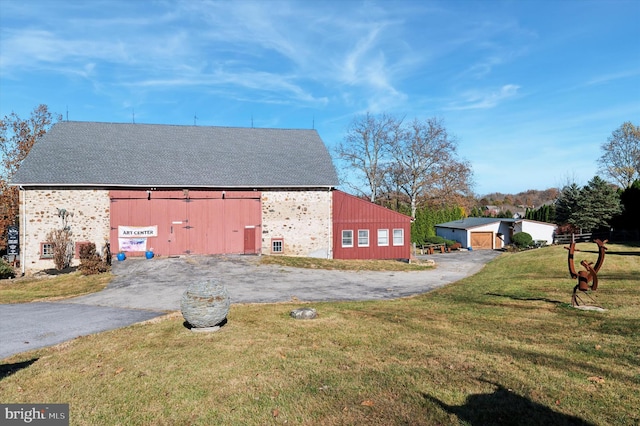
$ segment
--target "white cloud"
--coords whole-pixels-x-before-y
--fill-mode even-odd
[[[524,3],[440,2],[358,0],[345,2],[184,0],[164,1],[94,0],[90,2],[37,0],[4,0],[0,17],[0,62],[3,111],[18,108],[28,112],[29,103],[43,103],[93,112],[86,115],[92,120],[128,120],[133,111],[151,122],[192,121],[193,112],[217,108],[215,124],[244,123],[255,114],[264,123],[308,124],[313,116],[324,125],[322,137],[338,141],[355,114],[370,112],[425,117],[441,114],[454,134],[459,134],[479,172],[492,177],[493,159],[483,156],[511,148],[512,144],[536,144],[538,163],[554,157],[562,163],[555,170],[576,166],[587,149],[595,159],[599,142],[621,123],[639,115],[636,86],[640,72],[637,59],[627,53],[637,47],[630,42],[638,32],[635,18],[623,8],[599,7],[600,11],[584,10],[577,21],[574,8],[567,5],[544,5],[534,8]],[[603,10],[619,19],[602,20]],[[504,183],[503,173],[495,180],[496,189]],[[581,22],[579,30],[565,22]]]
[[[517,96],[520,86],[512,84],[507,84],[496,90],[473,90],[467,91],[461,94],[461,100],[458,100],[450,104],[451,105],[444,110],[458,110],[481,109],[490,109],[507,100]]]
[[[624,79],[640,76],[640,69],[635,69],[633,70],[628,70],[607,74],[600,75],[595,77],[586,82],[587,85],[596,85],[608,83],[615,80]]]

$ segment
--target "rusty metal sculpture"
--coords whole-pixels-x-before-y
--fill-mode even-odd
[[[598,245],[599,249],[599,253],[594,270],[598,273],[604,261],[605,255],[605,251],[608,249],[604,246],[608,241],[609,240],[602,241],[598,239],[594,240],[594,242]]]
[[[572,241],[569,247],[563,247],[568,250],[568,266],[570,275],[572,279],[574,279],[578,277],[578,275],[575,270],[574,259],[574,252],[576,251],[575,247],[575,243],[576,242]]]
[[[598,258],[594,267],[592,262],[588,262],[584,259],[579,263],[586,269],[583,271],[575,272],[574,255],[575,251],[580,251],[575,248],[575,243],[573,240],[569,247],[564,247],[569,251],[568,256],[568,267],[571,278],[578,279],[578,284],[573,288],[572,302],[572,306],[584,305],[579,292],[590,298],[592,302],[596,302],[588,291],[596,291],[598,286],[598,279],[597,275],[604,261],[606,248],[605,245],[608,240],[602,241],[598,239],[593,241],[598,245]]]

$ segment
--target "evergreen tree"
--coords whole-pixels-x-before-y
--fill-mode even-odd
[[[471,210],[469,217],[482,217],[483,215],[482,209],[476,206],[474,206]]]
[[[622,212],[619,196],[615,189],[609,184],[596,175],[581,191],[581,197],[578,204],[580,207],[575,217],[573,224],[587,232],[601,228],[605,228],[610,226],[611,219]]]
[[[450,207],[440,207],[424,206],[416,210],[416,217],[411,226],[411,241],[420,244],[426,241],[427,238],[436,236],[435,225],[461,219],[465,217],[465,213],[464,208],[458,206]]]
[[[620,199],[613,187],[596,175],[586,186],[581,189],[574,183],[563,188],[556,202],[556,223],[560,225],[569,224],[585,233],[599,228],[607,227],[610,225],[612,218],[621,212]]]
[[[579,209],[579,201],[581,197],[581,191],[576,183],[572,183],[572,184],[565,186],[561,191],[556,201],[556,224],[560,225],[569,224],[574,225],[576,215]]]

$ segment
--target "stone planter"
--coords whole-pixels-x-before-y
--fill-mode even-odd
[[[228,292],[225,286],[220,284],[218,280],[212,279],[192,283],[183,294],[181,301],[181,308],[182,314],[186,321],[194,328],[205,328],[217,326],[225,320],[229,311],[230,303]]]

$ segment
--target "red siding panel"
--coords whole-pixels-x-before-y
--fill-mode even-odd
[[[411,218],[405,215],[339,191],[333,191],[333,256],[337,259],[410,259],[410,230]],[[342,247],[342,230],[353,230],[353,247]],[[358,230],[369,230],[369,247],[358,247]],[[400,246],[393,246],[393,229],[402,229],[404,236],[404,244]],[[378,246],[378,229],[388,229],[388,246]]]

